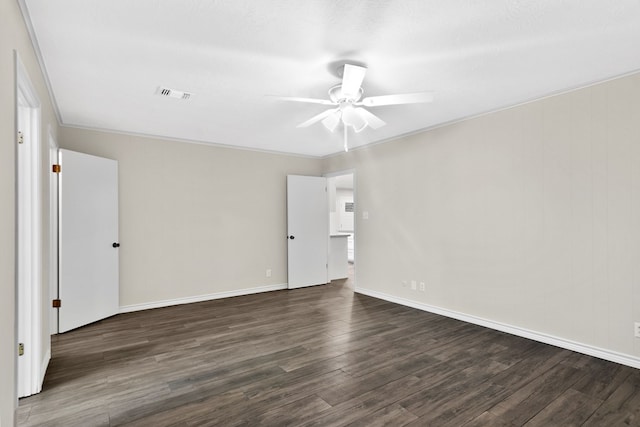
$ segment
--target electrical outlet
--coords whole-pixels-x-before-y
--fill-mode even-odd
[[[265,274],[267,278],[270,278],[272,275],[272,270],[270,269],[266,269],[266,273]]]
[[[421,292],[425,292],[426,290],[426,286],[425,282],[420,282],[419,285],[419,289]]]
[[[415,280],[411,280],[411,288],[412,290],[416,290],[417,288],[417,282]]]
[[[634,325],[634,333],[635,337],[640,338],[640,322],[635,322]]]

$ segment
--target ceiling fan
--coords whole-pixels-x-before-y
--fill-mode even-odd
[[[360,132],[368,126],[374,130],[386,125],[384,121],[363,107],[373,107],[404,104],[432,102],[433,98],[432,92],[422,92],[377,96],[362,98],[364,92],[361,86],[368,68],[359,65],[345,64],[343,70],[341,84],[331,87],[328,92],[330,99],[322,99],[298,97],[276,97],[280,100],[328,105],[335,107],[328,109],[298,125],[297,128],[304,128],[321,121],[324,126],[333,133],[341,122],[344,130],[344,149],[348,152],[347,133],[349,126],[356,132]]]

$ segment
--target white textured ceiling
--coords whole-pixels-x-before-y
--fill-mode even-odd
[[[342,150],[341,132],[331,133],[319,123],[301,130],[295,126],[328,107],[279,101],[264,95],[277,95],[326,98],[327,89],[340,81],[332,64],[351,59],[369,67],[363,85],[365,96],[434,90],[434,103],[379,107],[371,110],[389,124],[377,130],[367,129],[349,138],[351,147],[392,139],[398,136],[640,70],[640,1],[636,0],[186,0],[22,0],[27,10],[62,123],[67,125],[314,156],[325,156]],[[155,93],[159,86],[191,92],[195,95],[188,101],[160,97]]]

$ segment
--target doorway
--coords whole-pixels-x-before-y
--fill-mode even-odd
[[[346,246],[347,269],[346,274],[347,282],[351,287],[355,289],[356,236],[356,227],[355,202],[356,198],[355,177],[355,171],[351,170],[343,171],[326,174],[328,195],[330,230],[330,239],[336,248],[341,248],[340,239],[344,239]],[[337,276],[341,277],[343,273],[338,273]]]

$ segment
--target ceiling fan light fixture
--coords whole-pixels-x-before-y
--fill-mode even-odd
[[[356,134],[368,127],[374,130],[386,125],[383,120],[363,107],[371,107],[432,102],[433,98],[433,92],[421,92],[375,96],[363,98],[362,84],[367,71],[366,66],[345,63],[342,67],[341,83],[333,86],[328,90],[329,99],[323,99],[296,97],[286,97],[276,96],[280,100],[329,105],[333,107],[314,116],[296,127],[305,128],[320,121],[329,131],[334,132],[341,123],[344,137],[344,149],[348,152],[348,132],[351,127]]]
[[[356,132],[360,132],[362,130],[366,127],[367,123],[354,109],[353,105],[349,104],[347,105],[341,106],[342,114],[342,120],[345,125],[353,127]]]

